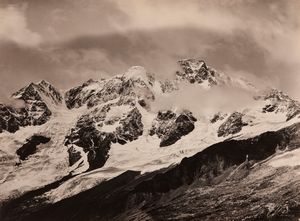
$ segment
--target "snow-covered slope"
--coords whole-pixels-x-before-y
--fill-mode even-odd
[[[217,71],[206,65],[204,61],[193,59],[179,60],[181,69],[176,72],[174,80],[158,81],[142,67],[136,66],[131,68],[125,73],[97,81],[90,80],[77,87],[70,89],[62,96],[50,83],[43,81],[31,84],[15,93],[13,97],[24,101],[24,107],[20,109],[4,105],[0,106],[0,130],[1,156],[0,168],[2,172],[0,176],[0,200],[11,198],[40,187],[68,176],[70,179],[44,194],[51,201],[57,201],[63,198],[76,194],[103,181],[114,177],[128,170],[136,170],[144,173],[167,167],[178,163],[185,157],[189,157],[213,144],[229,139],[245,139],[256,136],[267,131],[275,131],[293,124],[299,122],[300,104],[276,89],[261,91],[246,80],[233,78]],[[247,105],[241,105],[233,111],[229,110],[217,110],[206,117],[178,107],[175,102],[171,109],[161,109],[153,108],[155,101],[161,97],[168,99],[180,90],[181,84],[189,84],[209,91],[213,88],[233,87],[241,89],[253,97],[251,104]],[[47,143],[33,142],[34,136],[46,137]],[[193,102],[202,103],[201,99],[194,95]]]

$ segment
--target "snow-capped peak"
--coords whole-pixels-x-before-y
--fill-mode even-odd
[[[193,71],[198,70],[203,67],[203,68],[207,69],[206,63],[203,60],[199,59],[182,59],[177,62],[182,66],[189,66]]]
[[[37,82],[37,84],[45,87],[50,87],[51,86],[51,82],[50,84],[49,82],[45,80],[40,80],[42,81]]]
[[[217,85],[220,86],[239,88],[249,91],[253,92],[257,92],[258,89],[254,86],[247,80],[241,77],[234,77],[225,74],[207,65],[203,60],[197,59],[185,59],[177,61],[180,66],[181,70],[176,71],[175,76],[176,74],[176,80],[168,80],[164,82],[161,82],[161,87],[163,92],[170,92],[174,90],[178,89],[178,84],[181,82],[187,82],[192,84],[196,84],[200,86],[205,89],[209,89]]]
[[[13,94],[12,97],[16,99],[21,99],[25,101],[25,102],[31,100],[37,100],[45,102],[49,104],[56,104],[54,105],[62,104],[62,97],[58,90],[54,87],[48,82],[44,80],[43,80],[36,83],[31,83]]]
[[[265,91],[265,99],[273,99],[279,101],[287,100],[291,100],[288,95],[281,91],[275,88],[271,88],[271,89]]]

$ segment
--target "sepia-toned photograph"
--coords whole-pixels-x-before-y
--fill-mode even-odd
[[[300,221],[300,0],[0,0],[0,221]]]

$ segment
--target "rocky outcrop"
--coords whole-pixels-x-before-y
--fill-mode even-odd
[[[161,81],[160,83],[161,89],[163,93],[170,93],[174,91],[179,89],[178,84],[176,81],[168,80],[164,80],[166,81]]]
[[[74,159],[81,159],[76,157],[77,153],[72,151],[72,143],[82,148],[88,155],[88,161],[91,169],[102,167],[106,161],[108,157],[108,152],[110,148],[111,142],[115,142],[115,138],[113,134],[107,133],[102,132],[97,130],[94,124],[93,120],[85,115],[81,117],[77,123],[75,128],[71,130],[71,134],[66,137],[66,145],[71,144],[71,147],[69,149],[69,161],[71,166],[75,163]]]
[[[262,108],[262,112],[265,113],[269,112],[280,113],[285,113],[286,115],[286,121],[288,121],[300,114],[300,104],[299,102],[292,99],[287,95],[283,93],[283,92],[276,89],[270,89],[272,90],[266,92],[262,95],[261,96],[257,96],[256,99],[262,100],[266,101],[267,104]]]
[[[143,127],[142,120],[142,116],[138,110],[139,109],[135,108],[131,110],[125,118],[121,119],[119,123],[121,125],[120,126],[116,128],[116,130],[115,134],[117,138],[117,141],[122,144],[123,142],[127,143],[137,139],[137,138],[143,134]]]
[[[65,93],[65,101],[66,105],[69,109],[81,107],[83,105],[87,103],[90,98],[98,92],[102,88],[105,81],[103,78],[101,81],[95,81],[91,79],[77,87],[75,87],[69,90]]]
[[[16,132],[21,127],[22,127],[30,125],[40,125],[46,123],[49,119],[51,115],[51,111],[48,108],[44,102],[40,102],[38,101],[36,102],[30,102],[26,103],[26,106],[21,108],[17,108],[0,104],[0,133],[4,130],[5,130],[12,133]]]
[[[26,103],[30,101],[42,101],[46,103],[52,103],[57,105],[61,104],[63,99],[61,95],[57,89],[53,87],[50,83],[43,80],[37,83],[31,83],[27,86],[21,89],[13,94],[13,98],[22,100]]]
[[[69,149],[69,160],[71,165],[75,164],[75,159],[79,160],[80,158],[77,152],[72,149],[72,143],[82,148],[87,153],[90,170],[102,167],[108,158],[108,155],[111,144],[117,142],[123,145],[136,139],[143,134],[143,125],[141,119],[142,117],[137,108],[131,108],[125,115],[118,117],[116,116],[112,119],[107,116],[112,107],[119,107],[115,104],[106,105],[99,110],[97,109],[87,115],[83,115],[78,121],[75,127],[66,138],[65,145],[71,145]],[[105,129],[109,126],[110,130]]]
[[[69,165],[71,166],[75,164],[76,162],[82,158],[81,153],[80,151],[76,149],[72,144],[71,146],[68,150],[69,158]]]
[[[224,137],[226,136],[235,134],[241,131],[243,127],[248,125],[247,123],[243,122],[242,116],[244,115],[238,112],[235,112],[229,116],[223,124],[221,124],[217,132],[219,137],[224,136]]]
[[[224,120],[227,115],[228,114],[224,113],[219,112],[215,114],[214,114],[212,118],[210,120],[211,123],[217,123],[215,122],[220,121]]]
[[[57,105],[60,105],[62,103],[63,99],[63,98],[59,91],[53,86],[48,82],[44,80],[43,80],[41,81],[35,85],[38,89],[38,90],[42,97],[46,97],[45,101],[45,103],[47,98],[52,102]]]
[[[150,136],[156,135],[161,139],[160,146],[161,147],[172,145],[182,137],[190,133],[194,128],[194,122],[198,120],[193,116],[191,112],[187,111],[185,111],[179,114],[177,114],[171,111],[159,111],[156,118],[154,121],[149,133]]]
[[[293,101],[288,105],[287,112],[286,117],[287,117],[286,121],[288,121],[292,119],[297,116],[299,117],[300,113],[300,106],[299,102],[295,101]]]
[[[209,86],[215,85],[217,84],[217,80],[215,76],[215,71],[207,67],[204,61],[203,60],[191,59],[184,59],[186,60],[181,60],[178,62],[182,68],[184,72],[183,73],[179,71],[176,74],[179,79],[183,79],[186,80],[191,83],[196,83],[200,84],[206,81],[207,81]]]
[[[4,131],[4,130],[12,133],[16,132],[19,128],[22,123],[20,120],[20,116],[16,109],[12,107],[7,106],[3,104],[0,104],[0,133]]]
[[[49,83],[45,81],[42,81],[38,83],[32,83],[18,91],[12,95],[12,99],[18,100],[22,102],[22,107],[14,107],[6,106],[0,103],[0,132],[6,130],[9,132],[13,132],[17,131],[20,127],[24,126],[33,125],[40,125],[45,123],[49,120],[52,113],[50,109],[55,106],[62,104],[62,97],[58,91]]]
[[[26,143],[16,151],[17,154],[21,160],[24,160],[29,156],[35,153],[38,145],[47,143],[52,139],[41,135],[35,135],[26,140]]]
[[[62,98],[58,91],[52,86],[48,83],[42,80],[39,84],[32,83],[13,94],[13,98],[18,99],[24,101],[24,108],[27,113],[24,119],[25,121],[22,125],[39,125],[43,124],[48,121],[52,113],[48,106],[52,104],[57,105],[62,103]]]

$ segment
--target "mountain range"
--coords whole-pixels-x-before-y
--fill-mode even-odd
[[[203,60],[195,59],[178,60],[178,69],[170,79],[161,79],[139,66],[132,67],[124,73],[100,80],[89,80],[78,86],[65,91],[58,90],[48,82],[43,80],[37,83],[31,83],[13,94],[12,98],[18,105],[0,104],[0,207],[0,220],[298,220],[300,216],[300,152],[298,148],[300,141],[300,103],[281,91],[274,88],[260,88],[246,79],[224,74],[207,65]]]

